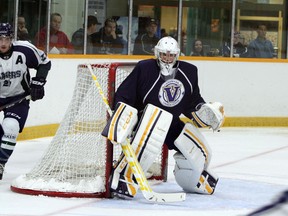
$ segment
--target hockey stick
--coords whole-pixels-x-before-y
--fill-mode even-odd
[[[18,104],[19,104],[24,100],[30,100],[31,98],[31,96],[29,95],[27,95],[17,100],[4,105],[0,107],[0,112],[7,108],[9,108]]]
[[[128,139],[127,138],[125,143],[119,143],[125,156],[128,163],[131,168],[134,175],[141,191],[146,200],[154,202],[173,202],[184,201],[186,197],[186,193],[158,193],[153,191],[150,186],[141,166],[134,152]],[[105,95],[104,94],[99,82],[98,81],[96,76],[93,72],[92,68],[90,64],[86,64],[96,85],[108,112],[111,117],[113,114],[108,101]],[[114,144],[118,144],[117,142],[111,141]]]

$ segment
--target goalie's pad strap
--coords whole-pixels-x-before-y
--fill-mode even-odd
[[[103,136],[108,138],[109,140],[121,143],[125,142],[126,138],[131,135],[132,132],[134,127],[138,120],[137,113],[137,109],[133,108],[133,107],[121,102],[117,104],[117,108],[110,119],[109,120],[102,133]]]
[[[208,194],[212,194],[214,190],[213,189],[211,186],[211,185],[208,184],[207,181],[206,177],[208,177],[207,175],[203,176],[205,175],[201,175],[198,183],[197,186],[198,189],[202,189],[202,190],[207,192]]]
[[[209,165],[211,158],[211,150],[208,144],[208,143],[204,137],[200,132],[194,125],[190,123],[186,123],[180,134],[174,143],[175,145],[190,163],[192,169],[198,169],[202,171],[203,169]]]

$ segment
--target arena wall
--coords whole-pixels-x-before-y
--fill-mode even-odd
[[[250,59],[197,58],[187,57],[182,57],[182,59],[198,66],[199,84],[202,96],[208,101],[219,101],[224,104],[226,115],[226,120],[224,126],[288,126],[288,89],[287,85],[288,75],[288,61],[282,60],[270,60],[254,61]],[[92,63],[117,62],[136,62],[144,58],[130,57],[127,59],[122,56],[109,59],[105,56],[71,56],[49,56],[52,62],[52,68],[48,76],[45,88],[46,95],[44,99],[30,104],[31,108],[24,132],[20,135],[19,139],[22,139],[53,135],[63,118],[73,95],[74,86],[76,81],[77,67],[79,64]]]

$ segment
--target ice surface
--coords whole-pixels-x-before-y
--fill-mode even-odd
[[[28,216],[40,215],[47,216],[97,216],[117,216],[126,215],[140,216],[145,215],[172,216],[239,216],[244,215],[261,206],[268,203],[280,194],[284,190],[288,190],[288,165],[287,161],[288,149],[288,128],[270,128],[223,128],[219,133],[204,129],[202,132],[207,139],[213,151],[211,166],[220,178],[216,191],[213,195],[207,195],[187,194],[187,198],[184,202],[159,204],[151,203],[145,200],[140,191],[133,200],[107,199],[85,198],[57,198],[41,196],[32,196],[15,193],[10,190],[10,185],[12,181],[20,175],[29,172],[42,156],[52,138],[44,138],[18,142],[15,150],[6,167],[4,177],[0,184],[0,215],[15,216]],[[169,160],[169,165],[168,180],[166,183],[155,181],[150,182],[153,189],[158,192],[181,192],[181,188],[176,183],[174,179],[173,172],[174,163],[171,150]]]

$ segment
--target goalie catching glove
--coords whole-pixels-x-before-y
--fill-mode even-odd
[[[192,120],[196,123],[198,127],[210,127],[214,130],[212,131],[218,131],[221,126],[223,125],[225,117],[223,105],[219,102],[216,102],[212,103],[207,103],[203,104],[199,110],[195,112],[192,113]]]
[[[30,90],[31,100],[34,101],[38,100],[43,98],[45,94],[44,90],[44,86],[46,82],[45,78],[39,77],[33,77],[31,81],[30,88]]]

